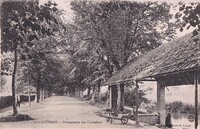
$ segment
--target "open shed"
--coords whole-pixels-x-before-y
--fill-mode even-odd
[[[190,100],[195,102],[195,129],[198,125],[198,84],[200,84],[200,41],[196,40],[200,38],[200,34],[192,38],[192,34],[188,34],[173,41],[162,45],[147,53],[140,57],[135,61],[130,62],[127,66],[123,68],[111,77],[107,81],[104,85],[108,85],[114,89],[114,84],[115,86],[120,85],[127,81],[131,81],[135,82],[137,89],[139,86],[138,82],[147,81],[157,81],[157,111],[160,115],[159,119],[161,125],[165,125],[165,119],[166,115],[165,110],[165,86],[173,86],[186,85],[191,84],[195,86],[195,100]],[[138,123],[138,104],[137,102],[136,115],[136,123]],[[110,94],[113,95],[112,91]]]

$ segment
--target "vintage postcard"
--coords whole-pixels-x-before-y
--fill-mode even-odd
[[[200,129],[200,14],[200,3],[196,0],[187,1],[187,0],[178,1],[168,0],[163,1],[147,0],[1,0],[1,11],[1,74],[0,78],[1,82],[0,89],[0,129],[19,129],[24,128],[37,129],[62,128],[121,129]]]

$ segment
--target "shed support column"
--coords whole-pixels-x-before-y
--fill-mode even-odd
[[[112,88],[113,87],[109,86],[109,91],[110,97],[109,95],[110,99],[109,97],[110,101],[110,103],[109,101],[110,105],[110,109],[112,109]]]
[[[164,125],[165,125],[165,116],[166,118],[165,109],[165,86],[164,82],[158,81],[157,82],[157,110],[160,116],[159,119],[159,124]]]
[[[117,111],[118,113],[124,111],[124,84],[117,84],[117,88],[116,86],[117,90],[116,88],[117,94],[117,101],[116,99],[117,103]]]
[[[124,111],[124,84],[122,84],[120,85],[121,91],[121,110]]]
[[[195,91],[195,129],[197,129],[198,125],[198,85],[199,81],[198,83],[199,79],[197,72],[196,74],[195,72],[194,77]]]
[[[122,97],[120,84],[117,84],[117,92],[118,96],[117,101],[117,112],[120,112],[121,110],[121,101],[122,103],[121,98],[122,100],[121,96]]]

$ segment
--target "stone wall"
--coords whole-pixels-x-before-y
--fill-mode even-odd
[[[151,125],[159,124],[158,123],[159,119],[159,115],[153,114],[138,114],[139,122],[145,123]]]

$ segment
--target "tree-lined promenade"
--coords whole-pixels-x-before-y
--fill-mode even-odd
[[[196,3],[187,4],[181,3],[178,4],[179,10],[175,16],[169,12],[175,7],[170,4],[165,2],[110,1],[103,1],[99,2],[87,1],[72,1],[70,7],[74,12],[73,22],[68,23],[63,20],[64,11],[59,9],[56,2],[48,2],[43,5],[40,4],[38,0],[33,1],[6,1],[1,4],[2,10],[2,35],[1,54],[3,58],[1,61],[1,81],[4,86],[6,82],[3,76],[12,76],[12,94],[13,116],[17,116],[18,112],[16,105],[18,94],[29,91],[30,95],[30,86],[28,90],[26,85],[32,86],[38,103],[46,97],[43,96],[50,96],[54,93],[58,95],[62,95],[66,94],[71,96],[82,97],[85,90],[87,89],[87,98],[94,102],[101,101],[99,94],[102,84],[109,78],[131,62],[136,60],[149,51],[160,46],[161,44],[166,43],[172,40],[176,37],[176,30],[180,28],[181,31],[194,27],[193,36],[198,35],[200,29],[199,14],[200,6]],[[136,89],[133,89],[126,94],[132,99],[127,101],[131,106],[135,105],[135,95],[129,93],[134,93]],[[147,91],[140,91],[140,99],[146,103],[150,102],[144,96]],[[132,85],[128,83],[124,86],[129,87]],[[120,103],[117,111],[121,111]],[[195,42],[200,42],[197,38]],[[174,22],[174,18],[178,20]]]
[[[43,128],[41,127],[48,128],[98,128],[110,128],[129,129],[134,127],[134,123],[133,121],[129,121],[129,123],[125,125],[121,124],[121,122],[116,120],[113,124],[107,123],[105,118],[97,115],[97,111],[101,110],[103,110],[95,106],[90,105],[88,102],[78,100],[70,97],[64,96],[53,96],[45,100],[40,103],[35,103],[36,106],[30,107],[28,105],[22,105],[21,109],[18,110],[22,111],[30,116],[31,116],[35,119],[34,120],[26,121],[12,122],[10,123],[6,122],[0,123],[1,128],[33,128],[31,127],[38,128]],[[152,126],[147,127],[143,126],[142,128],[147,129],[156,129],[156,127]],[[8,111],[3,114],[5,115],[10,113]]]

